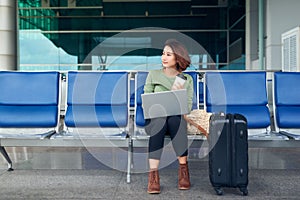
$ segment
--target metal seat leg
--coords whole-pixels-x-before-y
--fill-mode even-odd
[[[12,162],[4,147],[0,146],[0,149],[1,153],[4,157],[8,163],[8,171],[13,171],[12,164]]]

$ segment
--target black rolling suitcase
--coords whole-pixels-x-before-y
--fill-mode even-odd
[[[242,115],[238,114],[221,114],[213,114],[210,119],[209,139],[208,139],[210,148],[209,157],[209,175],[210,181],[215,190],[218,195],[222,195],[223,193],[222,187],[230,187],[239,188],[243,195],[248,195],[247,185],[248,187],[248,145],[247,122],[246,118]]]

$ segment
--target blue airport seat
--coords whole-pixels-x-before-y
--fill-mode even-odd
[[[274,118],[275,130],[290,137],[299,140],[300,138],[300,72],[275,72],[273,79],[273,100]]]
[[[66,128],[98,128],[101,130],[106,130],[103,128],[116,128],[121,131],[116,133],[110,129],[107,135],[117,135],[126,137],[129,127],[128,128],[129,114],[129,91],[128,72],[78,72],[69,71],[67,77],[67,96],[65,120],[65,124]],[[94,136],[101,136],[101,132],[95,133]],[[89,134],[83,132],[81,136]]]
[[[149,136],[146,132],[145,129],[145,122],[142,105],[142,100],[141,96],[144,92],[144,86],[148,75],[148,71],[138,71],[135,75],[135,101],[134,118],[134,122],[133,133],[131,136],[132,141],[133,139],[133,143],[132,147],[146,147],[148,146],[148,142]],[[196,72],[188,71],[190,72],[183,72],[191,75],[194,81],[194,89],[193,104],[193,109],[198,109],[198,92],[197,94],[198,88],[198,73]],[[193,135],[189,135],[188,138],[192,140],[202,140],[206,139],[205,137]],[[166,140],[171,139],[167,135]],[[131,155],[131,159],[129,160],[132,160],[133,155]],[[131,150],[132,154],[133,154],[133,149]],[[133,167],[133,162],[132,165]]]
[[[33,140],[32,144],[35,144],[42,139],[45,139],[58,132],[59,122],[60,77],[59,72],[31,72],[9,71],[0,71],[0,130],[0,134],[1,144],[0,149],[2,154],[8,163],[9,170],[12,170],[12,163],[5,149],[6,145],[5,140],[12,140],[13,145],[23,145],[22,141],[29,141]]]
[[[144,84],[145,84],[148,73],[149,72],[142,71],[144,72],[140,71],[136,73],[135,80],[135,94],[136,92],[135,98],[136,104],[135,102],[134,130],[135,136],[145,136],[146,134],[144,129],[145,123],[144,114],[143,116],[142,101],[141,96],[144,92]],[[194,71],[185,71],[184,73],[190,74],[193,79],[194,83],[194,93],[193,98],[192,109],[198,109],[199,105],[198,92],[198,72]]]
[[[205,107],[208,112],[219,113],[217,112],[232,113],[238,113],[243,115],[247,118],[248,126],[248,132],[249,136],[254,136],[263,135],[261,137],[270,136],[271,132],[271,124],[270,113],[268,103],[266,81],[266,72],[207,72],[205,75]],[[283,139],[280,136],[279,139]]]
[[[130,105],[129,87],[130,89],[129,77],[129,73],[125,71],[87,72],[85,71],[69,71],[67,77],[67,87],[66,112],[64,122],[64,131],[52,138],[70,138],[77,139],[87,144],[91,141],[97,141],[96,146],[111,147],[128,147],[127,180],[128,184],[130,181],[131,161],[132,157],[130,149],[132,148],[132,143],[126,139],[130,137],[129,132],[129,119],[130,115],[129,110]]]

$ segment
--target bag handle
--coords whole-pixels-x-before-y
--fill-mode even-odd
[[[185,117],[186,121],[196,127],[200,132],[206,136],[206,138],[208,138],[208,134],[206,130],[200,125],[195,122],[191,119],[185,116],[184,119]]]

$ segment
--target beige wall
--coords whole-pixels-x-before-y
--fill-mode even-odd
[[[17,33],[16,29],[17,25],[16,20],[16,1],[14,0],[0,0],[0,54],[0,70],[15,70],[17,67],[17,36],[16,38]]]
[[[266,16],[265,37],[266,37],[265,41],[266,69],[279,70],[281,69],[281,64],[282,60],[281,51],[282,44],[281,43],[281,34],[287,31],[296,27],[300,26],[300,0],[284,0],[286,1],[278,0],[266,0]]]

